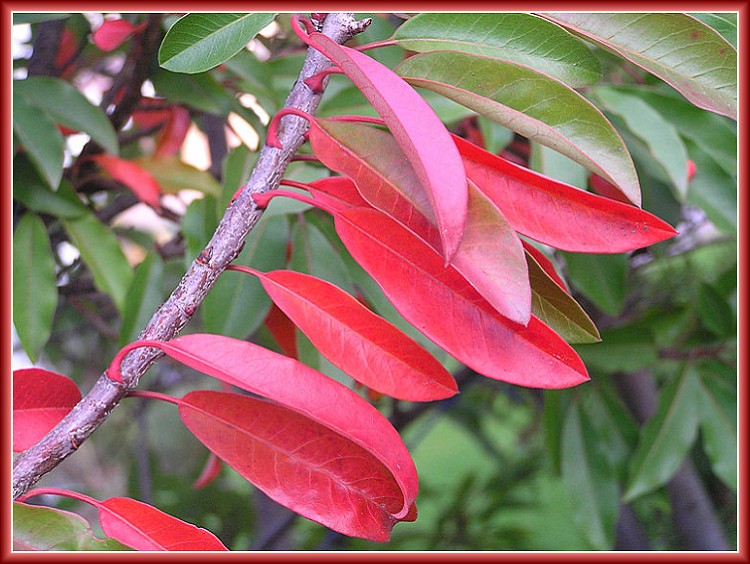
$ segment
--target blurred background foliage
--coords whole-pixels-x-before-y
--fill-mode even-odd
[[[591,373],[591,382],[574,390],[538,392],[475,377],[407,325],[341,246],[326,215],[299,203],[275,201],[247,242],[238,262],[262,270],[289,267],[327,279],[359,297],[422,343],[460,377],[461,395],[427,407],[373,397],[401,430],[420,473],[419,520],[397,526],[390,542],[382,545],[339,536],[280,508],[225,466],[213,483],[191,490],[209,455],[182,426],[172,405],[126,401],[100,430],[42,483],[104,496],[128,495],[215,532],[230,549],[317,550],[662,550],[734,548],[737,540],[737,132],[735,122],[692,106],[663,82],[593,45],[603,71],[598,84],[581,90],[617,128],[633,156],[642,187],[644,207],[677,227],[679,236],[651,248],[623,255],[549,254],[601,332],[602,343],[576,346]],[[34,99],[16,91],[14,112],[39,116],[34,144],[14,142],[13,175],[15,246],[33,249],[48,274],[31,272],[48,291],[48,302],[34,320],[16,310],[14,320],[27,352],[36,363],[67,375],[86,391],[123,343],[133,340],[213,232],[230,197],[250,174],[268,117],[281,107],[306,54],[283,14],[245,49],[220,67],[198,74],[178,74],[158,67],[154,50],[176,16],[129,14],[15,14],[13,78],[44,76],[72,85],[92,102],[86,107],[68,90],[42,92]],[[224,276],[187,329],[252,339],[279,350],[265,323],[272,304],[256,281],[240,276]],[[479,132],[489,150],[509,153],[542,173],[587,189],[590,175],[579,165],[433,93],[424,94],[451,130],[466,135]],[[160,215],[80,156],[95,152],[97,146],[110,146],[152,173],[166,193]],[[160,100],[161,108],[181,107],[189,111],[190,127],[177,152],[157,156],[162,127],[139,126],[132,113],[145,107],[140,95]],[[209,381],[163,360],[145,376],[141,386],[178,395]],[[342,77],[333,77],[320,109],[321,115],[374,113],[359,93]],[[88,39],[106,17],[146,28],[107,52]],[[402,15],[376,15],[360,43],[388,38],[402,20]],[[297,334],[299,359],[351,385]],[[736,14],[698,14],[736,45]],[[100,120],[115,104],[116,92],[135,101],[114,129]],[[328,173],[313,162],[296,162],[286,177],[307,182]],[[400,47],[370,52],[391,67],[404,56]],[[52,155],[62,145],[64,161],[44,171],[34,155]],[[81,132],[71,135],[47,134],[56,122]],[[89,517],[74,501],[46,500]],[[695,175],[683,185],[681,176],[688,161],[695,163]],[[16,368],[28,363],[17,344]]]

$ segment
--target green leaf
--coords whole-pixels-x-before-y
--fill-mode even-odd
[[[628,269],[628,254],[593,255],[576,253],[560,253],[565,259],[568,269],[568,278],[571,284],[604,312],[610,315],[618,315],[623,307],[626,293]]]
[[[736,371],[719,363],[701,363],[698,367],[702,385],[701,418],[701,428],[704,447],[714,473],[728,485],[736,491],[738,486],[737,479],[737,392]]]
[[[55,264],[45,226],[40,217],[28,212],[20,220],[13,236],[13,322],[22,345],[32,362],[36,362],[39,354],[49,338],[58,298],[56,279]]]
[[[596,436],[595,426],[576,401],[569,406],[562,434],[562,456],[561,467],[563,480],[571,494],[571,501],[574,508],[573,519],[594,549],[607,550],[613,548],[615,527],[619,510],[619,485],[616,472],[608,458],[605,444]]]
[[[603,455],[617,472],[619,479],[625,479],[630,456],[635,448],[640,429],[621,402],[615,391],[608,393],[604,386],[596,386],[586,389],[586,393],[581,395],[581,408],[586,415],[589,423],[602,447]]]
[[[411,84],[429,89],[461,104],[531,139],[554,149],[611,181],[634,203],[640,205],[640,188],[633,163],[620,136],[598,109],[582,96],[561,82],[526,67],[482,56],[453,52],[435,52],[412,56],[394,69]]]
[[[603,87],[593,89],[593,95],[610,111],[620,116],[627,125],[630,131],[647,145],[651,154],[664,169],[669,179],[676,190],[675,195],[680,201],[684,201],[688,187],[687,180],[687,151],[676,129],[646,102],[637,95],[633,95],[614,88]]]
[[[22,95],[27,102],[45,113],[57,123],[73,130],[85,132],[107,152],[114,154],[118,154],[118,142],[114,128],[104,112],[98,107],[93,104],[70,83],[61,79],[49,77],[31,77],[24,80],[14,82],[14,95]]]
[[[204,72],[226,61],[238,52],[265,27],[274,20],[276,13],[192,13],[181,18],[168,31],[159,50],[158,59],[161,67],[175,72],[194,73]]]
[[[88,209],[78,197],[72,185],[66,180],[62,180],[57,191],[52,191],[41,177],[25,155],[18,154],[13,161],[13,198],[23,203],[27,208],[36,212],[49,214],[62,218],[76,218],[88,213]]]
[[[228,89],[226,89],[208,72],[204,73],[187,75],[174,73],[159,69],[152,74],[151,78],[157,93],[174,103],[183,104],[195,109],[223,117],[227,116],[238,104]]]
[[[694,367],[688,365],[681,374],[666,386],[661,392],[657,411],[644,425],[639,443],[632,457],[629,470],[629,480],[623,499],[628,502],[666,483],[681,465],[695,439],[700,419],[701,404],[704,400],[698,376]]]
[[[581,86],[593,84],[599,79],[600,73],[598,60],[584,44],[561,28],[535,15],[520,13],[429,13],[418,15],[403,23],[392,37],[404,49],[420,52],[437,51],[458,51],[501,59],[532,67],[572,86]]]
[[[155,178],[164,193],[174,194],[184,189],[195,190],[208,195],[219,196],[221,192],[221,186],[209,172],[200,170],[183,162],[178,156],[142,156],[131,160]]]
[[[676,95],[663,94],[659,92],[646,90],[642,87],[634,88],[620,87],[619,91],[639,96],[644,101],[675,127],[681,136],[692,142],[703,151],[709,155],[730,175],[737,175],[737,137],[736,124],[727,118],[699,109]]]
[[[562,182],[583,189],[587,189],[589,173],[584,167],[561,154],[543,145],[532,141],[531,144],[531,153],[529,161],[529,165],[531,169]]]
[[[140,332],[146,325],[155,311],[164,302],[163,287],[163,274],[164,268],[163,263],[158,254],[151,252],[145,258],[136,268],[134,276],[126,297],[126,304],[120,329],[120,336],[119,345],[123,346],[137,339]]]
[[[92,214],[87,214],[77,219],[63,220],[63,225],[70,238],[72,243],[79,251],[83,262],[87,265],[93,276],[93,280],[96,287],[111,297],[120,313],[124,312],[127,292],[133,276],[132,270],[113,231],[106,227]]]
[[[13,502],[13,551],[126,551],[133,550],[113,539],[99,540],[92,532],[88,523],[81,517],[73,513],[51,508],[28,505],[23,503]]]
[[[738,203],[738,187],[736,173],[732,175],[705,151],[700,149],[688,140],[686,144],[691,158],[696,166],[696,173],[690,183],[686,202],[697,206],[704,211],[713,224],[720,230],[731,233],[737,233]]]
[[[484,141],[484,148],[488,151],[494,154],[498,154],[509,145],[513,141],[514,135],[513,131],[481,115],[477,117],[477,122]]]
[[[737,330],[737,321],[734,312],[724,297],[720,294],[711,285],[704,283],[700,283],[696,304],[696,309],[700,320],[704,327],[720,338],[728,338],[736,334]]]
[[[721,34],[733,47],[737,48],[737,13],[707,13],[699,12],[697,13],[689,13],[689,15],[701,21]]]
[[[42,177],[53,190],[57,188],[62,177],[64,156],[64,143],[63,138],[55,123],[49,116],[27,101],[23,95],[14,93],[13,100],[13,131]]]
[[[629,372],[653,366],[659,360],[652,335],[648,329],[637,326],[628,326],[620,328],[601,331],[601,343],[588,345],[577,345],[575,348],[583,360],[587,367],[611,374],[619,372]]]
[[[205,331],[237,338],[246,338],[257,330],[262,324],[269,310],[271,302],[257,278],[234,272],[227,272],[222,275],[201,306]],[[247,238],[244,248],[234,263],[251,267],[261,271],[268,271],[283,268],[286,262],[286,253],[289,236],[288,220],[284,217],[268,217],[264,215]]]
[[[569,343],[592,343],[600,340],[597,328],[580,305],[566,292],[552,280],[530,254],[526,253],[529,277],[532,291],[532,313],[549,326]]]
[[[42,22],[68,18],[71,15],[67,13],[33,13],[13,12],[13,25],[41,23]]]
[[[210,196],[203,198],[197,199],[190,203],[183,217],[182,224],[182,231],[186,244],[185,267],[189,268],[193,260],[201,252],[208,242],[213,234],[219,220],[216,207],[216,199]]]
[[[223,188],[221,197],[217,203],[219,207],[217,211],[221,212],[227,207],[237,190],[246,183],[257,161],[259,152],[250,152],[246,145],[241,144],[229,152],[223,163]]]
[[[737,115],[737,51],[714,30],[688,15],[673,13],[551,13],[544,16],[605,49],[630,61],[670,84],[695,105],[735,119]]]
[[[337,249],[333,248],[321,231],[303,219],[298,222],[293,230],[292,239],[292,255],[289,264],[289,268],[296,271],[306,273],[331,283],[337,286],[348,293],[354,295],[354,289],[353,284],[345,265]]]

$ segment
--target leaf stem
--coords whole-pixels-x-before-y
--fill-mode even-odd
[[[397,45],[397,41],[393,40],[384,40],[352,47],[356,50],[361,52],[363,51],[385,47],[393,46]]]

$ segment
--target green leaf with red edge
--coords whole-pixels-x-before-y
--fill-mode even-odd
[[[595,325],[583,309],[556,281],[552,279],[528,251],[526,257],[528,262],[530,283],[533,295],[532,308],[533,314],[550,327],[569,343],[588,343],[597,342],[601,340]]]
[[[325,165],[352,178],[363,198],[371,205],[398,221],[439,251],[440,245],[437,224],[422,186],[394,137],[387,132],[361,124],[329,120],[317,120],[311,130],[310,139],[316,154]],[[523,324],[528,323],[531,310],[531,295],[526,264],[519,239],[498,208],[469,182],[469,200],[464,234],[451,263],[498,311],[513,321]]]
[[[180,400],[179,411],[185,425],[198,439],[227,464],[277,502],[305,517],[344,534],[381,542],[389,539],[391,529],[397,521],[393,514],[401,512],[404,501],[400,486],[387,466],[369,451],[338,432],[297,412],[270,402],[231,393],[195,390]]]
[[[21,452],[31,447],[44,437],[48,432],[64,418],[81,399],[81,394],[75,383],[65,376],[39,368],[18,369],[13,372],[13,452]]]
[[[563,290],[567,293],[570,293],[566,284],[560,276],[551,260],[543,253],[532,244],[522,239],[522,244],[525,252],[531,256],[540,267],[544,270],[545,274]]]
[[[578,39],[556,25],[533,14],[515,13],[426,13],[416,15],[399,26],[392,37],[403,49],[419,52],[442,51],[458,51],[493,57],[526,65],[546,73],[572,86],[583,86],[595,83],[600,77],[599,63],[593,53]]]
[[[428,401],[442,399],[455,395],[458,391],[455,380],[435,358],[386,320],[372,312],[353,297],[332,284],[309,275],[287,270],[266,273],[254,272],[276,305],[282,309],[305,334],[321,354],[354,379],[372,389],[395,398],[410,401]]]
[[[101,527],[105,534],[137,550],[170,551],[224,551],[229,550],[213,534],[208,531],[169,515],[145,503],[128,498],[117,497],[94,503],[98,510]]]
[[[453,267],[444,267],[437,252],[393,220],[376,210],[353,208],[335,214],[336,229],[342,241],[355,259],[376,281],[402,316],[450,354],[478,372],[488,377],[528,387],[549,388],[565,388],[585,382],[588,378],[584,365],[573,349],[533,315],[527,327],[512,322],[497,313]]]
[[[159,198],[161,191],[159,184],[151,174],[134,162],[109,155],[100,154],[90,157],[115,180],[122,184],[132,192],[143,202],[158,210],[160,206]]]
[[[610,180],[637,206],[641,203],[640,188],[635,168],[625,145],[617,131],[594,105],[568,86],[548,76],[524,66],[486,57],[456,52],[434,52],[414,56],[407,59],[395,69],[409,83],[441,94],[530,139],[546,145]]]
[[[348,388],[318,372],[294,360],[249,342],[211,334],[193,334],[179,337],[170,341],[158,343],[158,347],[167,355],[185,365],[227,383],[268,398],[344,436],[369,452],[390,470],[403,492],[402,508],[393,516],[399,520],[406,515],[417,495],[417,474],[412,460],[396,430],[375,408]]]
[[[443,255],[447,261],[453,257],[460,243],[466,219],[468,200],[465,175],[460,157],[451,142],[445,127],[424,99],[395,73],[373,59],[355,50],[337,44],[323,34],[312,32],[309,37],[310,44],[334,62],[351,80],[379,113],[399,143],[427,194],[438,225]]]
[[[669,13],[549,13],[541,15],[609,51],[628,60],[660,78],[672,86],[696,106],[737,119],[737,50],[716,31],[694,18],[685,14]]]
[[[88,522],[77,514],[52,508],[29,505],[18,502],[13,502],[13,534],[12,547],[14,551],[126,551],[130,548],[113,539],[99,539],[92,532]]]
[[[648,246],[672,237],[677,233],[670,225],[651,214],[636,207],[590,193],[556,181],[494,155],[454,135],[455,141],[463,157],[467,175],[499,208],[516,231],[533,239],[561,250],[586,253],[620,253]]]

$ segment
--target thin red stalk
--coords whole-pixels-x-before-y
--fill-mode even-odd
[[[137,397],[157,400],[176,405],[180,406],[183,402],[179,399],[159,392],[146,390],[130,390],[127,395],[129,397]]]
[[[393,40],[384,40],[352,47],[356,50],[361,52],[364,51],[384,47],[393,46],[397,45],[397,41]]]
[[[320,162],[318,158],[314,155],[310,154],[296,154],[292,159],[293,162],[303,161],[306,162]]]
[[[259,276],[263,274],[259,271],[250,267],[239,265],[232,264],[228,266],[226,270],[231,270],[245,273],[250,274],[254,276]]]
[[[151,347],[163,350],[163,342],[154,340],[138,340],[125,345],[114,357],[105,373],[110,379],[121,384],[123,381],[120,367],[122,362],[126,355],[133,350],[145,347]]]
[[[304,119],[311,123],[315,119],[308,113],[296,108],[286,107],[277,112],[270,121],[267,132],[266,145],[279,149],[283,149],[278,136],[278,130],[280,121],[284,116],[293,115]]]
[[[309,191],[309,185],[305,183],[300,182],[289,179],[282,179],[280,183],[282,185],[293,187]]]
[[[84,494],[58,488],[46,487],[48,488],[36,488],[29,491],[17,499],[17,501],[23,502],[32,497],[43,495],[54,495],[72,498],[89,504],[96,507],[100,505],[98,501]]]
[[[312,205],[315,207],[327,212],[332,215],[335,215],[335,211],[330,207],[310,197],[305,196],[296,192],[285,190],[281,190],[277,189],[272,192],[252,195],[257,205],[261,208],[265,208],[273,198],[281,196],[288,197],[295,200]]]

